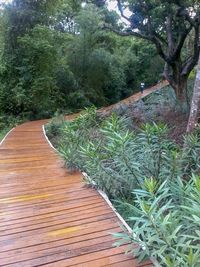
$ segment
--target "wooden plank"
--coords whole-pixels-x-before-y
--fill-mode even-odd
[[[41,250],[45,247],[44,246],[50,247],[56,242],[61,240],[65,240],[64,242],[67,246],[67,244],[71,244],[85,240],[89,237],[90,234],[93,234],[95,239],[96,233],[99,233],[103,231],[107,231],[107,233],[111,233],[113,231],[117,231],[119,230],[118,225],[116,222],[115,224],[111,221],[106,220],[101,222],[101,224],[98,223],[100,222],[94,222],[87,225],[80,231],[74,231],[61,235],[56,235],[54,236],[46,234],[41,236],[42,235],[38,235],[34,238],[27,235],[26,237],[21,238],[19,243],[16,239],[14,239],[6,242],[2,242],[2,246],[0,254],[2,258],[7,257],[8,253],[13,251],[17,251],[25,253],[28,249],[32,248],[32,251],[36,251]],[[35,239],[38,238],[38,240]]]
[[[8,221],[12,221],[12,223],[18,219],[31,218],[31,220],[38,217],[39,216],[55,212],[62,210],[66,212],[68,212],[72,210],[82,209],[83,207],[88,206],[88,208],[92,205],[96,203],[102,203],[102,200],[97,196],[93,196],[95,197],[89,197],[80,201],[81,200],[60,201],[62,202],[54,203],[57,205],[34,205],[34,209],[33,206],[29,209],[28,210],[24,210],[24,213],[18,210],[10,210],[12,211],[1,210],[0,217],[1,220],[0,225],[7,223]]]
[[[36,253],[50,248],[55,248],[64,245],[69,245],[75,243],[79,243],[85,241],[86,241],[100,237],[103,237],[109,235],[111,238],[110,232],[113,231],[117,231],[118,228],[112,228],[112,225],[105,224],[101,226],[100,226],[97,233],[94,231],[86,233],[82,235],[71,238],[69,238],[62,236],[57,236],[56,240],[51,241],[31,246],[24,247],[23,250],[23,255],[30,256],[33,258],[35,257]],[[12,258],[20,254],[21,248],[20,248],[15,249],[6,251],[6,256],[5,253],[0,253],[0,259],[8,258]]]
[[[46,220],[42,219],[43,220],[34,221],[34,224],[30,224],[24,223],[25,224],[20,223],[20,226],[16,226],[12,229],[6,229],[0,230],[0,239],[1,241],[1,237],[6,237],[7,240],[9,234],[11,237],[19,233],[20,234],[20,238],[27,235],[27,232],[43,229],[45,230],[56,225],[57,227],[57,221],[62,220],[62,224],[66,223],[70,223],[70,227],[71,227],[78,222],[78,226],[84,222],[85,223],[87,222],[82,220],[88,220],[89,219],[91,223],[91,221],[104,216],[104,215],[113,216],[112,212],[110,210],[106,210],[104,206],[103,207],[97,208],[93,210],[90,210],[90,212],[86,212],[73,215],[73,214],[68,215],[64,214],[55,216],[52,218],[47,218]]]
[[[92,246],[84,247],[71,250],[59,251],[56,253],[48,255],[38,258],[26,261],[23,261],[12,264],[9,264],[9,267],[27,267],[40,266],[44,265],[50,267],[64,267],[73,266],[73,264],[81,263],[85,265],[88,261],[100,259],[104,257],[104,261],[106,264],[108,258],[121,252],[125,249],[125,246],[118,248],[111,248],[112,246],[112,241],[108,241],[110,242],[102,242],[98,244],[98,243]],[[132,259],[130,263],[132,267],[136,267],[137,265],[136,260]],[[127,257],[121,253],[121,257],[125,259]],[[0,263],[0,266],[7,266],[5,265],[1,265]]]
[[[42,264],[47,263],[46,257],[50,255],[60,254],[64,252],[64,253],[68,251],[77,251],[77,255],[79,253],[78,250],[81,250],[83,247],[88,249],[88,252],[93,250],[93,249],[97,247],[101,248],[101,244],[109,244],[108,248],[110,248],[110,243],[111,245],[114,241],[111,236],[107,232],[107,235],[102,236],[94,238],[87,240],[80,241],[76,243],[70,244],[65,244],[57,246],[54,247],[52,244],[46,249],[43,248],[42,250],[29,253],[23,253],[23,255],[15,255],[15,257],[9,257],[1,259],[0,264],[0,266],[4,266],[7,264],[15,263],[24,261],[28,261],[28,264],[31,264],[36,261],[38,262],[38,257],[40,260],[40,265],[42,261]],[[43,258],[43,262],[41,259],[39,258]],[[69,257],[71,256],[69,252]]]

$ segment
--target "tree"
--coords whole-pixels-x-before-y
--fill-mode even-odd
[[[106,0],[94,0],[90,1],[87,1],[93,3],[98,7],[104,7],[106,3]]]
[[[7,28],[8,26],[7,35],[7,44],[6,48],[10,54],[12,48],[13,50],[18,48],[18,44],[17,41],[18,37],[22,36],[39,24],[42,25],[50,25],[51,20],[59,1],[55,4],[55,1],[51,0],[39,0],[41,1],[33,0],[13,0],[13,2],[5,7],[5,11],[7,15]]]
[[[119,47],[118,49],[121,56],[121,60],[123,63],[125,71],[127,87],[128,87],[131,95],[133,91],[137,91],[140,87],[141,82],[144,82],[146,86],[150,86],[153,84],[157,83],[159,79],[161,79],[162,72],[163,68],[163,63],[161,59],[158,55],[154,46],[150,43],[145,40],[140,39],[136,38],[120,38],[118,42]],[[121,44],[120,42],[121,39]]]
[[[4,17],[5,41],[2,58],[4,67],[0,77],[4,85],[1,90],[1,98],[3,98],[0,106],[3,111],[7,113],[12,113],[17,115],[23,112],[35,112],[35,105],[39,106],[40,101],[36,100],[36,95],[44,96],[47,96],[47,91],[45,95],[45,89],[51,90],[49,84],[51,79],[45,79],[49,70],[51,65],[56,61],[49,57],[51,52],[55,54],[52,50],[51,41],[51,35],[49,27],[53,18],[57,5],[59,1],[48,0],[43,0],[39,1],[35,0],[15,0],[4,8]],[[41,88],[38,87],[43,85],[43,93],[41,94]],[[30,93],[31,88],[36,90],[31,92]],[[40,70],[43,70],[38,77]],[[37,70],[34,68],[41,66]],[[46,81],[46,86],[44,86],[44,81]],[[44,40],[47,36],[49,39]],[[38,27],[38,31],[34,29]],[[40,84],[36,82],[40,80]],[[51,73],[50,71],[48,78],[51,74]],[[36,36],[38,33],[38,39]]]
[[[54,28],[59,31],[63,32],[67,32],[75,34],[76,29],[75,24],[74,17],[80,12],[81,8],[81,0],[63,0],[59,1],[62,2],[58,6],[55,22],[55,24]]]
[[[196,78],[193,92],[193,96],[192,98],[190,114],[187,127],[187,132],[192,132],[196,127],[199,122],[200,118],[200,56],[199,59],[197,70]]]
[[[120,100],[122,92],[126,86],[123,66],[117,56],[116,49],[116,36],[101,30],[101,26],[103,13],[100,11],[93,5],[87,4],[75,19],[77,27],[78,34],[76,34],[74,40],[71,44],[68,53],[69,64],[78,84],[79,90],[87,98],[89,103],[92,103],[98,106],[115,102]]]
[[[187,85],[188,76],[197,63],[200,51],[199,35],[200,29],[200,4],[198,0],[138,0],[131,0],[127,1],[123,0],[117,0],[119,10],[123,19],[127,21],[129,26],[125,27],[124,30],[120,31],[108,25],[104,26],[107,28],[122,36],[135,36],[147,40],[155,45],[158,53],[165,63],[164,76],[169,82],[175,91],[177,98],[183,101],[185,98],[185,92]],[[193,46],[192,50],[185,53],[184,49],[187,38],[191,38]],[[133,13],[130,17],[127,17],[123,11],[127,8]]]

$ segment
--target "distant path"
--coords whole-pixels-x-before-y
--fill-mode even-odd
[[[111,247],[114,241],[110,233],[120,231],[119,220],[113,211],[95,189],[85,187],[82,180],[82,176],[79,172],[71,174],[66,170],[63,162],[47,142],[42,131],[42,125],[48,121],[46,120],[25,123],[15,128],[7,137],[0,147],[0,266],[7,267],[31,267],[35,266],[64,267],[70,266],[77,267],[126,267],[151,266],[150,263],[138,264],[136,260],[132,257],[124,255],[125,245],[118,248]]]
[[[111,105],[107,107],[104,107],[99,110],[100,112],[104,112],[109,113],[119,108],[123,105],[127,105],[127,106],[139,100],[156,91],[170,84],[166,80],[162,82],[146,89],[144,91],[142,95],[139,91],[139,93],[134,94],[131,96],[123,100],[122,100],[115,104]]]

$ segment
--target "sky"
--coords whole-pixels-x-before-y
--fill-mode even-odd
[[[0,6],[3,4],[11,2],[13,0],[0,0]]]
[[[107,1],[108,3],[108,8],[109,10],[113,10],[118,11],[117,2],[118,1],[113,0],[109,0]],[[131,13],[127,8],[124,13],[126,16],[130,16],[131,14]]]
[[[117,4],[118,3],[114,0],[109,0],[107,1],[108,5],[108,9],[111,10],[113,10],[118,11]],[[12,1],[13,0],[0,0],[0,5],[4,3],[8,3]],[[130,11],[126,10],[125,10],[124,14],[127,16],[130,16]]]
[[[0,4],[11,2],[13,0],[0,0]]]

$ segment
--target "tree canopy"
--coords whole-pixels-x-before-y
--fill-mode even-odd
[[[132,36],[144,39],[154,44],[158,53],[165,63],[164,76],[169,82],[174,89],[178,98],[184,98],[185,89],[187,85],[187,80],[190,73],[197,63],[200,50],[199,34],[200,28],[200,4],[198,0],[149,0],[148,1],[142,0],[131,0],[127,1],[121,0],[117,0],[119,10],[122,16],[129,24],[121,31],[107,25],[106,27],[123,36]],[[130,17],[126,16],[124,11],[127,7],[131,13]],[[190,49],[187,49],[187,40],[190,39]]]

